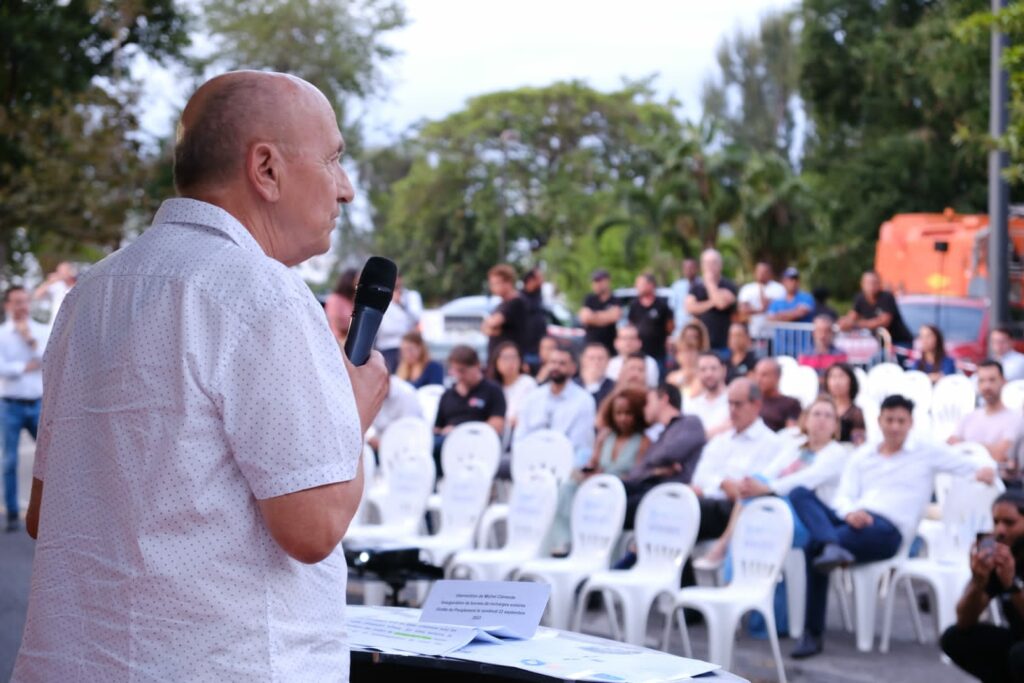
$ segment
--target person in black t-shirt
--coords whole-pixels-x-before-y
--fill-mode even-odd
[[[994,534],[980,539],[970,553],[971,579],[956,608],[957,623],[944,631],[941,640],[942,650],[962,669],[984,682],[1024,682],[1024,492],[1011,490],[997,497],[993,506]],[[1007,626],[998,626],[978,621],[993,599],[998,603]]]
[[[529,305],[516,289],[516,275],[512,267],[506,264],[500,264],[491,268],[488,273],[488,284],[492,295],[499,297],[501,302],[493,313],[484,319],[481,328],[484,334],[489,337],[487,354],[489,359],[497,346],[504,341],[512,341],[523,355],[527,330],[527,323],[529,312]]]
[[[643,353],[655,359],[663,369],[666,358],[666,342],[674,327],[674,314],[667,301],[656,296],[656,281],[653,275],[645,273],[637,277],[635,283],[638,298],[629,306],[628,319],[637,329],[641,342]]]
[[[458,425],[472,421],[487,422],[501,437],[503,433],[506,404],[502,388],[484,377],[479,358],[475,350],[468,346],[461,345],[453,348],[449,356],[449,372],[455,381],[454,385],[443,393],[440,399],[434,426],[435,441],[434,456],[439,478],[442,474],[440,452],[444,438]]]
[[[585,343],[598,342],[605,346],[610,354],[615,355],[614,342],[616,334],[616,325],[621,317],[622,312],[620,302],[611,293],[610,276],[607,270],[599,269],[594,271],[591,277],[592,285],[592,293],[586,297],[578,315],[580,322],[585,326]]]
[[[722,276],[722,256],[716,249],[706,249],[701,256],[702,278],[695,284],[687,298],[686,305],[687,312],[701,320],[708,331],[712,350],[723,356],[727,347],[728,332],[736,307],[738,289],[732,281]]]
[[[520,350],[523,355],[524,360],[530,367],[532,372],[536,372],[540,365],[539,350],[540,342],[547,333],[548,316],[543,301],[542,287],[544,279],[542,273],[539,268],[533,268],[523,276],[523,285],[520,294],[526,305],[526,312]]]
[[[894,345],[910,349],[913,343],[913,336],[905,325],[894,297],[890,292],[882,290],[881,280],[877,273],[869,271],[864,273],[861,279],[861,292],[855,297],[852,310],[839,320],[840,329],[847,331],[854,329],[866,329],[873,332],[880,328],[885,328],[889,333]]]

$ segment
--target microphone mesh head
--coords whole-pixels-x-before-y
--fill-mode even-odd
[[[354,300],[355,305],[360,305],[384,311],[391,301],[398,273],[397,265],[391,260],[381,257],[374,256],[367,260],[359,278]]]

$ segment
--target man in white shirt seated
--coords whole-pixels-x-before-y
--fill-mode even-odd
[[[954,452],[944,445],[907,440],[913,424],[913,402],[900,395],[891,395],[881,403],[879,419],[883,442],[862,446],[852,457],[843,470],[832,508],[826,505],[805,487],[798,487],[788,494],[793,509],[808,531],[810,539],[807,549],[807,596],[804,635],[792,653],[793,658],[809,657],[822,652],[830,571],[838,567],[883,560],[895,556],[904,540],[914,534],[922,513],[932,494],[935,474],[944,472],[957,476],[974,476],[987,483],[995,481],[993,468]]]
[[[707,438],[712,438],[728,430],[731,425],[725,380],[726,372],[725,364],[717,354],[706,352],[699,357],[697,371],[704,391],[695,397],[686,401],[683,407],[683,414],[697,416],[701,421]]]
[[[401,418],[408,417],[423,417],[415,388],[409,383],[394,375],[388,375],[388,393],[376,417],[372,423],[372,436],[367,436],[367,442],[377,453],[380,443],[380,438],[390,424]]]
[[[777,456],[782,444],[780,437],[767,427],[759,416],[761,409],[761,394],[757,384],[746,378],[737,378],[727,388],[727,401],[732,427],[709,441],[703,451],[692,479],[691,488],[699,497],[701,512],[699,539],[718,538],[726,528],[735,502],[739,497],[741,484],[744,479],[761,471]]]
[[[630,323],[619,327],[616,334],[614,345],[618,354],[609,361],[607,372],[608,378],[617,381],[624,359],[634,354],[641,352],[642,344],[637,328]],[[656,388],[659,383],[659,370],[658,363],[652,357],[645,356],[646,381],[648,389]]]
[[[1001,363],[1005,380],[1010,381],[1024,379],[1024,355],[1014,349],[1010,329],[1005,327],[996,327],[989,333],[989,348],[991,357]]]
[[[577,363],[572,351],[566,347],[560,345],[551,354],[548,361],[549,373],[548,382],[531,391],[524,399],[519,414],[513,441],[518,442],[537,430],[550,429],[566,434],[573,446],[576,467],[582,467],[589,460],[593,447],[595,435],[594,429],[596,413],[595,403],[589,392],[571,379],[576,375]]]
[[[1024,418],[1020,410],[1012,410],[1002,403],[1001,394],[1005,381],[1001,364],[993,360],[985,360],[979,364],[977,372],[977,390],[985,405],[962,417],[953,434],[948,438],[948,443],[973,442],[983,444],[997,463],[1006,463],[1011,446],[1024,424]]]

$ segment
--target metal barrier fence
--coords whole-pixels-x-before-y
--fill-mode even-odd
[[[787,323],[767,321],[764,326],[761,335],[754,340],[756,349],[760,355],[797,357],[813,352],[813,341],[812,337],[813,323]],[[888,331],[880,328],[875,334],[865,329],[842,333],[835,325],[835,346],[847,355],[849,363],[867,368],[882,362],[894,362],[896,358]]]

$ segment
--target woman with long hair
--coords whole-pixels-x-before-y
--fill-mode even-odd
[[[726,360],[727,374],[726,381],[730,382],[734,379],[747,376],[752,372],[759,358],[757,354],[752,350],[753,344],[747,325],[740,322],[735,322],[730,326],[727,340],[728,356]]]
[[[859,390],[859,383],[852,367],[846,363],[837,363],[828,368],[824,377],[824,383],[825,393],[834,401],[839,417],[839,430],[838,441],[861,445],[866,437],[866,427],[863,412],[854,404]]]
[[[431,384],[444,384],[444,370],[440,363],[431,360],[428,349],[421,335],[414,331],[406,334],[402,337],[399,349],[399,363],[395,375],[411,384],[416,388]]]
[[[915,346],[919,349],[920,357],[911,364],[910,369],[921,371],[928,375],[934,384],[943,376],[957,373],[956,364],[952,358],[946,355],[944,337],[940,329],[934,325],[925,324],[920,327]]]
[[[624,478],[637,464],[641,463],[650,443],[644,433],[648,426],[644,413],[646,402],[646,391],[642,389],[618,389],[603,402],[599,422],[606,426],[598,437],[590,460],[586,466],[573,472],[571,479],[562,485],[559,497],[558,510],[548,540],[548,546],[558,553],[567,550],[570,539],[570,525],[572,500],[580,484],[594,474],[605,473]]]
[[[697,370],[698,362],[701,351],[696,347],[684,342],[682,336],[676,341],[675,358],[677,368],[668,374],[665,381],[676,386],[680,391],[684,400],[692,398],[702,392],[703,388]]]
[[[325,302],[325,310],[331,330],[341,344],[346,339],[353,311],[355,291],[358,280],[359,271],[354,268],[347,268],[340,274],[334,289],[328,296]]]
[[[537,382],[529,375],[523,372],[523,359],[515,343],[510,341],[506,341],[501,343],[496,347],[489,361],[487,374],[488,378],[496,383],[502,388],[506,403],[504,445],[508,446],[515,426],[517,416],[524,397],[537,386]]]

